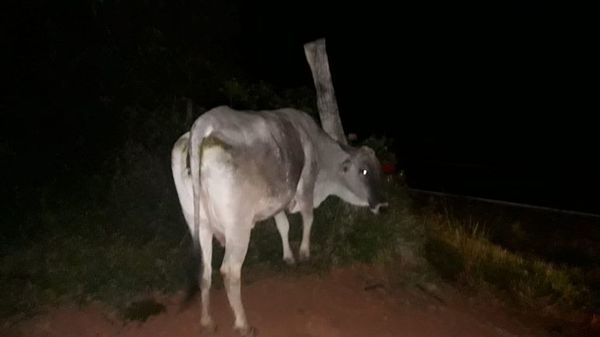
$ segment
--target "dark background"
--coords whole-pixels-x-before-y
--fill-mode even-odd
[[[287,2],[255,1],[80,1],[52,2],[39,0],[3,2],[1,14],[3,50],[0,155],[2,159],[2,184],[7,187],[7,201],[50,182],[68,182],[72,176],[95,174],[132,136],[141,110],[167,106],[176,98],[191,97],[203,108],[228,103],[219,86],[223,78],[242,78],[251,83],[265,81],[278,90],[305,86],[312,89],[312,78],[304,56],[303,44],[318,37],[326,37],[331,70],[345,130],[363,136],[384,135],[392,139],[400,167],[406,171],[410,187],[480,196],[600,214],[596,194],[600,185],[596,160],[598,139],[597,115],[597,36],[592,33],[589,10],[572,5],[543,2],[408,2],[389,5],[375,1],[337,4],[320,1]],[[184,128],[160,139],[167,148]],[[149,113],[147,119],[161,120],[174,109],[163,109],[163,115]],[[155,135],[140,132],[137,137],[150,138]],[[168,165],[168,152],[160,154]]]

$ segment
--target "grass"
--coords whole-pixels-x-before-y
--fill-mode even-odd
[[[473,214],[469,217],[457,216],[456,210],[447,205],[436,211],[430,208],[420,212],[420,219],[426,228],[427,238],[424,252],[427,259],[438,272],[441,277],[448,281],[470,290],[490,292],[512,304],[522,308],[533,309],[544,314],[557,316],[577,312],[598,312],[600,308],[598,301],[598,292],[585,274],[591,270],[582,267],[553,261],[536,254],[525,254],[515,250],[510,250],[492,241],[498,230],[493,222],[502,223],[493,215]],[[513,224],[506,227],[522,240],[531,233],[524,232],[523,226],[517,226]],[[475,215],[480,220],[473,220]]]
[[[99,300],[121,309],[126,307],[129,302],[149,291],[170,292],[182,287],[185,283],[185,276],[180,272],[186,268],[185,261],[189,261],[182,243],[164,241],[157,239],[141,244],[133,244],[121,236],[103,240],[98,240],[82,237],[62,237],[56,236],[45,242],[41,242],[4,257],[0,260],[0,281],[4,285],[0,290],[2,301],[0,307],[0,315],[5,316],[30,313],[47,305],[52,305],[67,300],[83,303],[93,300]]]

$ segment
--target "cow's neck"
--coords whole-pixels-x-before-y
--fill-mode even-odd
[[[340,173],[341,167],[341,163],[348,157],[348,153],[336,142],[332,141],[322,142],[319,148],[320,165],[319,170],[315,184],[314,199],[314,207],[318,207],[329,195],[334,195],[352,204],[360,203],[360,200],[342,183]]]

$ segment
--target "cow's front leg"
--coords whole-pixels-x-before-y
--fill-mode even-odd
[[[275,220],[278,231],[281,237],[282,242],[283,254],[283,260],[289,265],[295,264],[295,260],[289,245],[289,222],[286,215],[284,211],[283,211],[275,215]]]
[[[312,207],[303,209],[301,212],[303,221],[303,233],[302,238],[299,255],[301,261],[307,261],[310,257],[310,237],[311,229],[313,221],[313,211]]]

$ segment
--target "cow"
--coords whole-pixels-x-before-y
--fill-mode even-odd
[[[226,106],[218,106],[206,112],[196,119],[190,131],[179,138],[172,149],[172,170],[181,206],[192,235],[195,247],[201,251],[202,265],[200,286],[202,301],[201,325],[210,330],[215,328],[209,309],[212,268],[212,249],[213,235],[226,249],[220,269],[229,302],[235,317],[234,328],[241,336],[255,336],[255,330],[248,324],[241,298],[241,269],[247,252],[251,231],[256,223],[273,217],[281,236],[284,260],[291,264],[294,260],[289,245],[288,235],[289,225],[285,212],[302,214],[303,229],[299,258],[308,260],[310,253],[310,233],[313,220],[313,212],[329,195],[334,195],[353,205],[368,207],[374,214],[386,205],[381,188],[381,167],[373,150],[367,147],[353,147],[339,143],[326,134],[306,112],[290,108],[271,110],[236,110]],[[189,173],[185,162],[186,151],[189,156]]]

